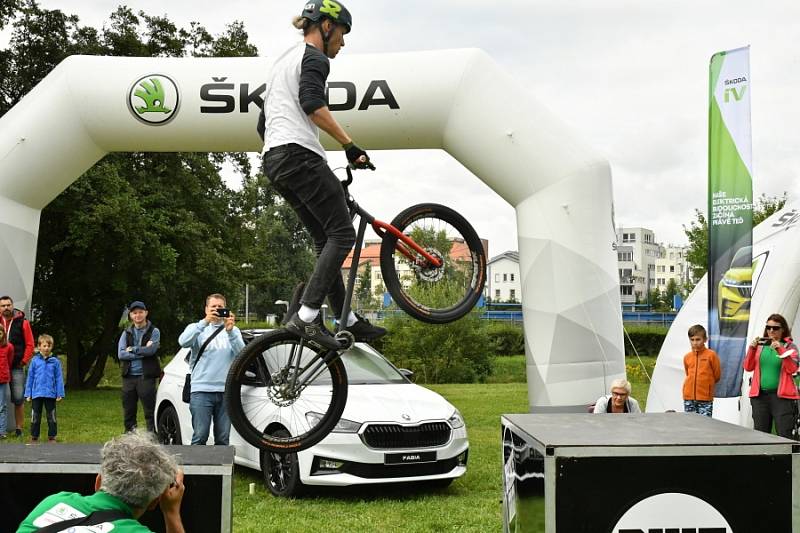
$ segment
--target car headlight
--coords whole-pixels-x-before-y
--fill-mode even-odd
[[[450,424],[453,429],[457,429],[463,427],[465,423],[462,416],[457,408],[448,420],[449,425]]]
[[[733,287],[743,287],[751,285],[751,280],[738,280],[731,278],[723,277],[722,282],[723,285]]]
[[[362,424],[342,418],[341,418],[332,431],[335,433],[357,433],[359,430]],[[319,423],[323,416],[321,413],[313,412],[307,412],[306,417],[308,422],[312,427]]]

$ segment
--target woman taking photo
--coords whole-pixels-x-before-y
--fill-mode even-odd
[[[750,344],[743,364],[744,370],[753,372],[749,394],[751,403],[754,429],[771,434],[773,421],[778,435],[787,438],[791,438],[794,425],[794,412],[796,400],[800,398],[792,376],[798,369],[798,350],[791,338],[791,332],[785,318],[779,314],[773,314],[768,317],[763,336],[756,336]]]

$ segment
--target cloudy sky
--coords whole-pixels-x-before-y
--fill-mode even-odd
[[[792,93],[800,89],[800,52],[796,44],[800,29],[800,3],[789,1],[758,2],[735,0],[548,0],[350,0],[345,3],[354,16],[354,31],[347,36],[345,54],[475,47],[482,49],[528,89],[531,97],[547,107],[609,160],[613,174],[617,226],[643,226],[654,230],[659,242],[686,243],[681,226],[693,219],[694,208],[706,209],[707,172],[708,61],[713,52],[751,45],[754,192],[800,196],[800,180],[796,178],[800,162],[800,99]],[[359,202],[379,218],[390,220],[400,207],[423,201],[438,201],[460,210],[490,242],[490,255],[517,248],[514,209],[448,155],[440,151],[398,152],[371,153],[380,170],[374,177],[374,192],[358,187]],[[218,35],[226,23],[241,19],[262,56],[275,56],[299,38],[288,21],[303,8],[300,1],[128,0],[125,5],[152,15],[166,15],[180,26],[196,20]],[[39,0],[41,6],[79,15],[83,24],[101,27],[119,2],[102,0]],[[407,191],[410,180],[425,175],[424,183],[414,183],[414,192]],[[453,185],[463,192],[453,198]]]

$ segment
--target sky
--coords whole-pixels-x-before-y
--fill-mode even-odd
[[[800,197],[800,184],[795,170],[800,164],[800,100],[791,94],[800,87],[800,2],[784,1],[757,2],[736,0],[547,0],[351,0],[344,2],[353,15],[353,29],[341,54],[354,54],[480,47],[527,89],[531,98],[551,111],[611,163],[617,227],[645,227],[653,230],[659,243],[686,244],[683,226],[694,220],[694,209],[706,210],[707,171],[708,62],[713,53],[750,45],[754,193]],[[489,242],[489,256],[517,249],[515,210],[445,152],[432,150],[369,153],[379,169],[367,185],[358,188],[358,201],[380,220],[391,220],[401,207],[428,201],[443,203],[462,213]],[[165,15],[181,27],[197,20],[213,34],[220,34],[227,23],[240,19],[262,56],[274,56],[299,40],[289,20],[301,11],[304,2],[235,0],[126,0],[125,5],[152,15]],[[102,0],[39,0],[40,6],[79,15],[82,24],[101,28],[119,2]]]

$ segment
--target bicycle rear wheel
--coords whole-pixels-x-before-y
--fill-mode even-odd
[[[483,290],[486,273],[486,255],[481,241],[472,226],[460,215],[450,208],[437,204],[420,204],[408,208],[396,216],[391,224],[443,263],[440,267],[435,267],[395,236],[387,232],[382,241],[380,263],[385,286],[399,307],[420,321],[431,323],[447,323],[461,318],[475,306]]]
[[[296,335],[282,329],[259,336],[248,344],[233,362],[227,376],[225,391],[226,406],[233,426],[246,441],[262,450],[291,453],[309,448],[327,436],[337,423],[345,407],[347,396],[347,378],[344,363],[334,352],[316,349],[301,342]],[[333,360],[325,361],[326,356]]]

